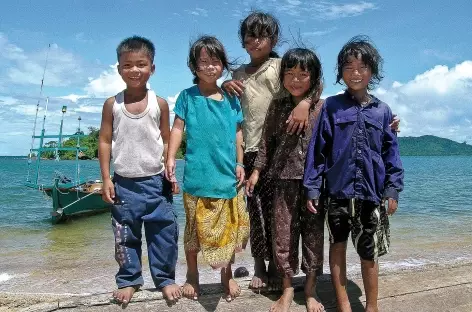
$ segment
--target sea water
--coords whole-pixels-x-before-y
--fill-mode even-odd
[[[54,225],[50,224],[51,200],[39,191],[25,187],[28,166],[27,159],[0,157],[0,248],[0,291],[86,294],[110,291],[115,287],[114,276],[118,268],[114,258],[114,242],[109,213],[74,219],[63,224]],[[462,263],[472,262],[472,157],[402,157],[405,170],[405,190],[400,195],[399,209],[391,219],[391,240],[390,253],[380,259],[381,274],[403,270],[419,269],[432,265],[446,266]],[[40,183],[51,184],[56,170],[72,179],[76,178],[75,161],[42,161]],[[179,248],[179,257],[177,269],[177,282],[183,282],[185,274],[185,258],[183,252],[183,235],[185,220],[181,194],[174,197],[174,201],[180,227]],[[80,161],[80,176],[85,179],[94,180],[100,177],[99,161]],[[358,258],[349,240],[348,249],[348,271],[350,276],[357,275],[360,271]],[[219,280],[219,273],[201,263],[201,282],[215,282]],[[237,255],[235,267],[244,266],[253,271],[249,247],[246,251]],[[143,271],[146,282],[145,287],[152,287],[145,250],[143,256]],[[182,182],[183,161],[177,161],[177,176]],[[327,249],[329,244],[325,238],[325,273],[329,272]],[[31,180],[36,177],[30,174]]]

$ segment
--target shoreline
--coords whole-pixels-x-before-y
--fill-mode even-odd
[[[404,270],[392,273],[379,274],[379,303],[381,311],[397,311],[400,306],[402,311],[472,311],[472,263],[446,266],[431,265],[422,269]],[[136,293],[128,308],[131,311],[145,311],[150,308],[164,311],[267,311],[272,303],[278,297],[276,292],[267,292],[255,293],[248,289],[249,277],[237,279],[242,289],[241,296],[231,303],[226,303],[221,297],[223,291],[219,283],[201,284],[202,294],[198,302],[182,298],[174,307],[168,307],[160,292],[150,289],[144,289]],[[26,293],[0,292],[0,311],[54,311],[64,309],[80,311],[112,311],[118,309],[116,305],[110,303],[111,292],[84,294]],[[335,300],[329,274],[324,274],[318,278],[317,293],[328,312],[335,308]],[[348,280],[348,291],[353,311],[363,311],[362,306],[365,302],[362,279],[356,276]],[[291,311],[305,311],[303,304],[303,277],[295,277],[294,282],[297,293]]]

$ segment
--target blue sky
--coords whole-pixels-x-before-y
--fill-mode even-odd
[[[472,143],[472,39],[470,35],[472,2],[465,0],[445,1],[358,1],[354,0],[332,1],[270,0],[199,1],[177,0],[171,2],[142,0],[106,0],[98,1],[30,0],[9,1],[0,14],[0,144],[0,155],[26,155],[30,147],[33,121],[39,94],[39,88],[48,45],[51,44],[43,94],[50,98],[45,131],[50,134],[58,132],[61,105],[68,105],[69,109],[65,118],[65,132],[74,131],[77,126],[77,117],[82,116],[82,127],[99,126],[101,107],[105,98],[118,92],[123,86],[114,66],[116,62],[115,48],[122,38],[135,34],[147,37],[156,44],[156,73],[150,80],[151,87],[172,106],[178,93],[191,85],[191,75],[186,65],[189,42],[203,34],[215,35],[222,41],[231,57],[241,62],[249,60],[237,36],[239,23],[252,8],[272,12],[281,21],[283,42],[276,50],[281,53],[294,44],[292,38],[300,36],[305,46],[315,48],[322,61],[325,79],[325,97],[343,90],[341,85],[334,85],[334,72],[336,56],[343,43],[353,36],[359,34],[369,35],[376,44],[385,60],[385,78],[374,93],[390,105],[402,120],[401,135],[412,136],[431,134]],[[40,114],[42,118],[44,104],[42,100]]]

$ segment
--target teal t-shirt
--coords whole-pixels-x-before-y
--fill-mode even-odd
[[[222,198],[232,198],[236,196],[236,135],[237,127],[243,120],[242,112],[239,101],[236,97],[231,97],[225,93],[222,101],[214,100],[201,95],[198,85],[183,90],[178,96],[174,110],[176,115],[185,121],[187,144],[186,148],[183,187],[183,191],[197,197]]]

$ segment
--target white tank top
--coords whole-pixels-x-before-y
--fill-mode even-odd
[[[155,93],[149,89],[147,96],[148,101],[146,109],[141,113],[136,115],[127,111],[124,102],[124,90],[115,96],[115,102],[113,108],[112,157],[115,172],[120,175],[128,178],[145,177],[155,175],[160,173],[164,170],[163,157],[164,146],[160,130],[160,110]]]

